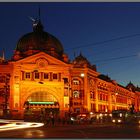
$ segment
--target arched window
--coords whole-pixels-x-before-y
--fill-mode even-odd
[[[95,95],[94,91],[90,91],[90,97],[91,99],[95,99]]]
[[[73,95],[72,93],[73,98],[80,98],[84,97],[83,86],[81,81],[79,80],[81,79],[75,78],[72,80],[72,88],[73,92],[72,90]]]
[[[80,95],[79,91],[74,91],[73,94],[74,99],[75,98],[79,98],[79,93]]]

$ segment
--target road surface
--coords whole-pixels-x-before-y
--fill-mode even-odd
[[[103,124],[88,124],[90,125],[83,124],[79,125],[73,124],[58,125],[52,126],[53,125],[48,126],[44,126],[33,128],[25,128],[13,130],[1,131],[0,134],[0,138],[114,138],[112,139],[119,138],[132,138],[130,139],[136,138],[140,138],[140,125],[136,124],[138,125],[119,125],[109,124],[105,124],[101,123]]]

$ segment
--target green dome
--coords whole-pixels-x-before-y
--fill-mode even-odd
[[[84,57],[80,52],[80,55],[76,57],[73,61],[74,67],[86,67],[90,68],[95,71],[96,71],[96,65],[91,65],[89,61],[88,61],[86,57]]]
[[[29,50],[36,50],[43,51],[47,53],[49,51],[53,48],[54,50],[59,56],[63,54],[63,49],[62,45],[58,39],[52,35],[48,33],[43,31],[43,27],[41,23],[39,22],[37,26],[34,28],[33,32],[25,34],[25,35],[20,38],[17,44],[15,52],[16,51],[17,51],[21,53],[25,53],[26,52]]]
[[[90,62],[86,59],[88,58],[84,57],[80,52],[80,55],[76,57],[74,61],[76,62],[74,63],[81,64],[85,64],[90,65]]]

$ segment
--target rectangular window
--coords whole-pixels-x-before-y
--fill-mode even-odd
[[[5,83],[5,76],[1,75],[0,76],[0,83]]]
[[[73,84],[75,85],[79,85],[79,81],[77,80],[73,80]]]
[[[64,96],[68,96],[68,90],[66,89],[64,89]]]
[[[95,103],[91,103],[91,111],[95,111],[96,109]]]
[[[44,73],[44,79],[49,79],[49,74],[48,73]]]
[[[90,97],[91,99],[95,99],[95,95],[93,91],[90,91]]]
[[[26,72],[25,74],[25,78],[28,79],[30,79],[30,72]]]
[[[108,95],[106,95],[106,101],[108,101]]]
[[[53,75],[53,79],[57,79],[57,74],[55,72]]]
[[[35,79],[39,79],[39,73],[37,72],[35,72]]]

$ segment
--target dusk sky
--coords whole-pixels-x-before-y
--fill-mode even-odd
[[[27,33],[32,32],[32,22],[28,17],[38,18],[38,8],[40,4],[41,21],[44,26],[44,30],[59,39],[63,46],[65,53],[68,54],[70,60],[74,60],[74,53],[76,57],[81,52],[83,56],[87,58],[91,64],[95,64],[97,67],[97,71],[104,75],[108,75],[112,80],[116,80],[120,85],[126,86],[130,81],[136,86],[140,86],[140,20],[140,3],[108,3],[102,2],[98,3],[92,2],[88,3],[84,2],[79,2],[75,3],[71,2],[58,2],[34,3],[36,2],[28,3],[5,3],[0,3],[0,54],[2,54],[2,49],[5,48],[5,57],[9,60],[12,56],[15,48],[19,38]]]

